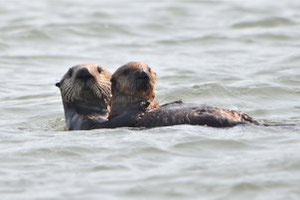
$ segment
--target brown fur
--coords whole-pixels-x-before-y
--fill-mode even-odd
[[[60,82],[56,83],[56,86],[60,88],[62,98],[67,126],[69,130],[75,130],[92,129],[95,124],[99,124],[107,121],[109,110],[109,103],[111,96],[111,74],[107,71],[103,69],[100,65],[94,64],[82,64],[70,68],[66,74],[63,77]]]
[[[155,71],[145,64],[141,62],[131,62],[124,65],[117,69],[117,70],[112,76],[111,83],[112,81],[112,97],[110,105],[111,105],[111,112],[109,116],[109,119],[113,118],[114,116],[119,115],[122,111],[130,106],[137,104],[141,102],[148,102],[149,104],[146,110],[150,110],[154,108],[158,108],[158,104],[155,99],[156,79],[156,75]],[[140,90],[137,88],[138,82],[135,75],[136,72],[144,72],[148,74],[150,79],[149,80],[149,88],[146,90]]]
[[[98,104],[101,102],[103,105],[106,104],[105,107],[108,105],[111,97],[111,84],[110,80],[112,75],[107,71],[103,69],[100,65],[96,64],[81,64],[70,68],[68,72],[64,75],[62,79],[57,85],[61,89],[62,98],[64,102],[73,103],[80,103],[85,102],[91,104]],[[87,84],[87,88],[85,88],[81,81],[76,80],[76,74],[78,70],[84,68],[86,68],[94,78]],[[87,91],[87,89],[88,88],[91,90]]]
[[[241,121],[245,121],[254,122],[254,121],[251,117],[246,114],[245,113],[233,110],[218,108],[214,108],[212,112],[212,114],[216,115],[217,116],[221,116],[221,117],[229,119],[229,120],[238,122]]]
[[[132,118],[133,120],[125,126],[144,127],[152,127],[176,125],[181,124],[206,125],[216,127],[229,127],[246,123],[258,123],[246,114],[236,111],[225,109],[206,106],[197,106],[182,104],[182,102],[175,102],[159,107],[155,99],[156,73],[147,65],[141,62],[131,62],[120,67],[112,76],[112,88],[111,111],[108,119],[112,119],[118,116],[126,116],[122,119]],[[139,82],[138,78],[141,72],[145,72],[149,75],[149,79],[144,79],[144,82]],[[150,87],[145,87],[148,89],[138,89],[139,84],[147,82]],[[135,116],[132,116],[135,110],[136,112]]]

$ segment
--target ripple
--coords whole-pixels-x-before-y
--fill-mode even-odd
[[[264,41],[268,40],[277,41],[293,41],[295,38],[291,36],[284,34],[280,34],[268,33],[264,33],[262,34],[257,34],[252,37],[254,37],[258,39],[264,40]]]
[[[254,145],[254,146],[241,141],[233,140],[218,140],[214,139],[216,140],[201,140],[190,142],[181,143],[174,145],[172,149],[178,151],[187,150],[200,151],[198,152],[202,151],[214,149],[216,147],[220,150],[233,151],[249,149],[255,149],[258,147]]]
[[[153,147],[144,147],[142,148],[137,148],[133,149],[133,152],[139,153],[139,154],[147,156],[145,155],[148,155],[158,154],[159,155],[168,154],[168,152],[162,149]]]
[[[233,185],[230,190],[229,196],[234,197],[241,198],[245,197],[246,194],[248,198],[254,198],[256,195],[257,194],[263,191],[263,187],[255,183],[243,182],[241,182]]]
[[[48,25],[44,28],[54,34],[57,35],[60,33],[55,33],[51,30],[60,29],[64,32],[71,34],[78,37],[78,36],[87,37],[92,37],[90,36],[96,37],[99,39],[100,36],[105,38],[114,36],[115,35],[123,35],[132,36],[137,35],[136,33],[131,31],[122,25],[120,24],[116,24],[104,23],[98,24],[100,23],[93,24],[89,24],[83,23],[85,24],[77,23],[72,23],[74,24]]]
[[[31,150],[26,151],[28,152],[24,152],[20,155],[28,157],[42,158],[46,157],[51,158],[60,158],[58,157],[67,158],[73,157],[76,158],[80,158],[82,153],[66,149],[58,149],[56,150],[52,148],[47,148],[47,147],[45,148],[35,148]]]
[[[118,171],[129,170],[129,168],[122,165],[99,165],[94,167],[90,169],[89,170],[89,171],[94,172],[98,172],[113,171]]]
[[[258,28],[262,27],[267,28],[271,28],[285,26],[291,26],[296,24],[295,22],[287,18],[279,17],[269,17],[271,18],[266,18],[258,20],[248,21],[238,22],[231,26],[234,28],[240,29],[251,28]]]
[[[214,44],[218,44],[226,42],[228,42],[232,39],[230,38],[225,36],[219,35],[203,35],[205,36],[197,37],[181,38],[175,39],[177,38],[162,40],[155,41],[159,44],[168,45],[179,45],[196,44],[207,44],[211,45]]]
[[[8,37],[9,38],[13,36],[14,37],[14,41],[19,40],[34,41],[51,41],[52,38],[50,34],[49,34],[43,30],[30,27],[26,27],[21,26],[21,27],[18,26],[13,28],[11,27],[2,27],[0,30],[1,31],[3,32],[4,36],[4,38]]]
[[[291,162],[284,164],[286,165],[285,168],[286,170],[291,171],[299,171],[300,169],[300,161],[299,160],[295,160],[293,161],[289,161]]]
[[[238,193],[242,193],[246,191],[247,192],[256,192],[263,189],[261,188],[263,187],[261,187],[256,184],[244,182],[243,183],[239,183],[234,185],[232,189],[233,191],[231,192]]]

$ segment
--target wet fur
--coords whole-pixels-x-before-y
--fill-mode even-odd
[[[111,96],[111,74],[100,66],[95,64],[86,64],[82,65],[78,65],[70,68],[66,74],[63,77],[60,82],[56,83],[56,85],[60,90],[63,103],[66,121],[67,126],[68,130],[81,130],[92,129],[95,124],[106,122],[110,108],[109,110],[109,103]],[[84,68],[93,76],[89,80],[83,81],[77,78],[77,72]]]
[[[151,111],[147,112],[136,122],[136,126],[150,128],[162,126],[167,126],[184,124],[197,125],[202,125],[214,127],[230,127],[235,126],[241,124],[251,123],[258,124],[255,120],[246,114],[241,112],[202,105],[185,104],[181,103],[174,103],[169,105],[163,106],[157,109],[152,109]]]
[[[163,126],[167,126],[183,124],[199,125],[203,125],[215,127],[231,127],[240,124],[251,123],[258,124],[255,120],[246,114],[236,111],[206,106],[201,106],[185,104],[179,101],[175,102],[159,107],[155,99],[156,74],[153,69],[141,62],[131,62],[119,68],[112,76],[112,90],[111,111],[109,119],[113,119],[119,116],[126,116],[127,122],[125,126],[132,127],[144,127],[149,128]],[[144,71],[149,73],[150,77],[149,82],[151,86],[148,90],[143,91],[135,89],[137,84],[135,75],[136,71]]]
[[[137,105],[141,102],[148,102],[146,110],[150,110],[158,107],[158,103],[155,101],[156,79],[156,73],[147,65],[141,62],[131,62],[127,64],[120,67],[113,75],[111,80],[112,84],[112,96],[110,106],[111,104],[111,111],[109,116],[109,120],[110,119],[121,114],[125,110],[133,105]],[[139,90],[137,86],[139,85],[138,81],[134,75],[135,71],[142,71],[150,75],[149,86],[149,90]]]

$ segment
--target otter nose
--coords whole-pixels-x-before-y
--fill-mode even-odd
[[[83,68],[79,70],[76,75],[76,78],[81,79],[81,80],[86,81],[90,79],[91,77],[92,79],[92,76],[87,68]]]
[[[148,80],[150,79],[150,77],[148,73],[143,71],[139,71],[138,73],[137,71],[137,79],[141,79]]]

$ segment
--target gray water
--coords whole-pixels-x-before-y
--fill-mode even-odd
[[[300,124],[300,2],[296,0],[275,1],[271,0],[235,1],[194,1],[172,0],[166,1],[92,0],[86,1],[57,0],[3,1],[0,6],[0,200],[26,199],[138,199],[202,199],[206,200],[241,199],[277,200],[300,199],[300,125],[275,127],[243,126],[222,129],[194,126],[176,126],[143,130],[121,129],[66,132],[59,90],[54,85],[71,66],[82,63],[99,63],[113,73],[121,65],[134,60],[144,61],[158,73],[157,97],[160,103],[181,99],[186,102],[204,104],[243,111],[263,122]]]

